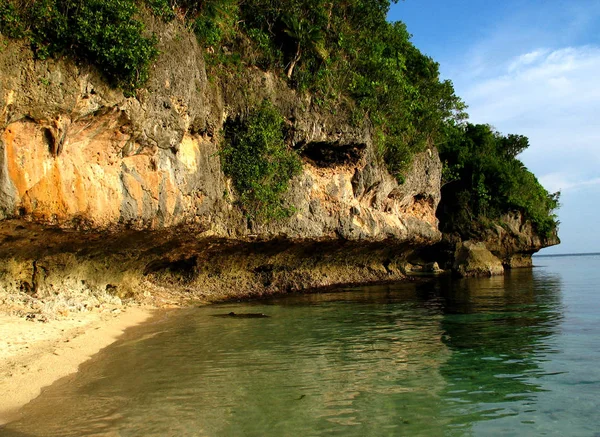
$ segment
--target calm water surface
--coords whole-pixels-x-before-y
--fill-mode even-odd
[[[599,436],[600,428],[600,256],[536,258],[536,269],[516,271],[505,277],[480,280],[442,280],[428,283],[352,288],[343,292],[284,297],[256,303],[240,303],[174,311],[161,315],[153,323],[130,330],[125,337],[82,366],[79,373],[55,383],[22,410],[22,418],[0,430],[1,436],[468,436],[472,435],[515,436]],[[268,314],[268,318],[216,317],[231,312]]]

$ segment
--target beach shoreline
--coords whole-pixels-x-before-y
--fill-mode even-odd
[[[83,312],[73,313],[66,317],[49,320],[13,314],[0,310],[0,394],[0,426],[17,419],[21,408],[39,395],[44,388],[61,378],[78,371],[79,366],[101,350],[116,341],[126,329],[143,323],[151,317],[156,308],[149,306],[114,306]]]

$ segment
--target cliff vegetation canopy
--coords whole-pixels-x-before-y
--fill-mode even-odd
[[[94,64],[114,85],[131,94],[148,79],[151,63],[158,55],[158,38],[146,29],[143,17],[151,13],[163,21],[184,20],[207,51],[208,62],[215,76],[224,71],[238,73],[251,66],[275,72],[301,93],[311,93],[313,103],[331,112],[345,112],[353,124],[370,126],[380,159],[400,182],[413,156],[429,146],[438,146],[447,168],[440,218],[446,231],[469,232],[469,223],[485,218],[496,219],[504,212],[519,210],[544,234],[553,233],[557,224],[553,211],[558,205],[558,194],[549,194],[516,157],[528,144],[526,137],[515,135],[503,136],[487,126],[466,124],[465,104],[455,93],[451,81],[440,79],[438,64],[415,47],[404,24],[387,22],[390,0],[18,0],[0,0],[0,33],[12,38],[26,38],[39,58],[65,55]],[[284,143],[274,109],[264,105],[230,128],[222,154],[225,171],[232,179],[248,215],[285,215],[281,199],[290,178],[298,171],[295,159]]]
[[[556,229],[558,223],[554,211],[559,205],[559,193],[549,194],[534,176],[516,156],[529,146],[527,137],[520,135],[502,135],[488,125],[455,125],[448,123],[446,134],[446,141],[439,145],[440,157],[445,163],[441,205],[437,210],[443,232],[455,232],[467,237],[476,235],[478,226],[487,219],[497,220],[508,211],[520,211],[530,220],[542,236],[549,237]]]
[[[129,92],[143,85],[148,78],[150,62],[158,55],[156,36],[146,34],[143,22],[138,18],[139,10],[135,2],[128,0],[0,0],[0,31],[11,37],[28,39],[38,58],[44,59],[50,56],[67,55],[90,62],[98,67],[109,81]]]

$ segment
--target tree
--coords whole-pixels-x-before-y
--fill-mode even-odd
[[[528,138],[522,135],[510,134],[504,137],[502,136],[499,137],[499,147],[501,148],[501,152],[505,154],[507,157],[514,158],[522,152],[529,147],[529,142]]]
[[[503,135],[496,131],[489,125],[475,125],[469,123],[463,126],[457,125],[447,127],[447,141],[439,146],[441,159],[445,162],[444,173],[453,180],[442,187],[442,202],[439,211],[442,230],[446,232],[457,232],[467,237],[482,219],[494,220],[511,211],[520,211],[526,219],[530,220],[541,236],[549,236],[556,228],[558,224],[554,211],[558,206],[559,193],[549,194],[533,175],[516,156],[529,145],[528,138],[520,135]]]
[[[286,74],[288,78],[292,77],[295,66],[300,60],[304,51],[309,50],[318,55],[324,61],[328,55],[324,47],[324,37],[320,27],[310,24],[307,20],[294,16],[288,15],[283,17],[283,21],[286,26],[284,30],[286,34],[295,40],[296,48],[295,53],[289,64]]]

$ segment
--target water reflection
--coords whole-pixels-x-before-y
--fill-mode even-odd
[[[446,278],[437,282],[347,289],[345,293],[329,293],[287,297],[247,304],[234,304],[169,313],[151,326],[140,328],[84,366],[79,374],[57,383],[23,410],[23,419],[7,426],[6,435],[54,436],[97,435],[105,436],[164,435],[232,436],[341,435],[345,436],[458,435],[495,432],[502,434],[503,419],[519,416],[518,424],[510,423],[511,428],[534,434],[539,425],[540,397],[549,391],[548,377],[562,374],[546,365],[563,352],[559,339],[565,315],[562,278],[544,270],[520,271],[501,278],[455,281]],[[230,312],[265,313],[269,318],[212,317]]]
[[[443,316],[439,305],[420,298],[412,284],[392,287],[375,287],[340,293],[317,294],[243,305],[227,305],[181,312],[155,325],[152,334],[124,341],[84,367],[80,374],[49,389],[26,409],[24,420],[11,424],[8,428],[36,435],[248,435],[367,435],[376,429],[379,435],[398,435],[399,429],[417,435],[423,427],[420,417],[439,417],[438,395],[445,383],[438,369],[448,355],[440,326]],[[248,319],[210,317],[232,311],[269,314],[270,318]],[[428,428],[441,435],[441,423]]]
[[[561,280],[558,275],[539,274],[531,270],[514,271],[511,276],[456,282],[449,284],[437,284],[444,301],[443,340],[452,353],[449,359],[441,366],[440,371],[447,384],[442,394],[444,401],[444,416],[450,418],[450,429],[455,429],[458,436],[478,422],[518,415],[525,411],[535,411],[534,406],[538,393],[545,391],[539,379],[548,374],[542,365],[544,361],[552,359],[550,355],[558,352],[555,339],[560,329],[563,313]]]

